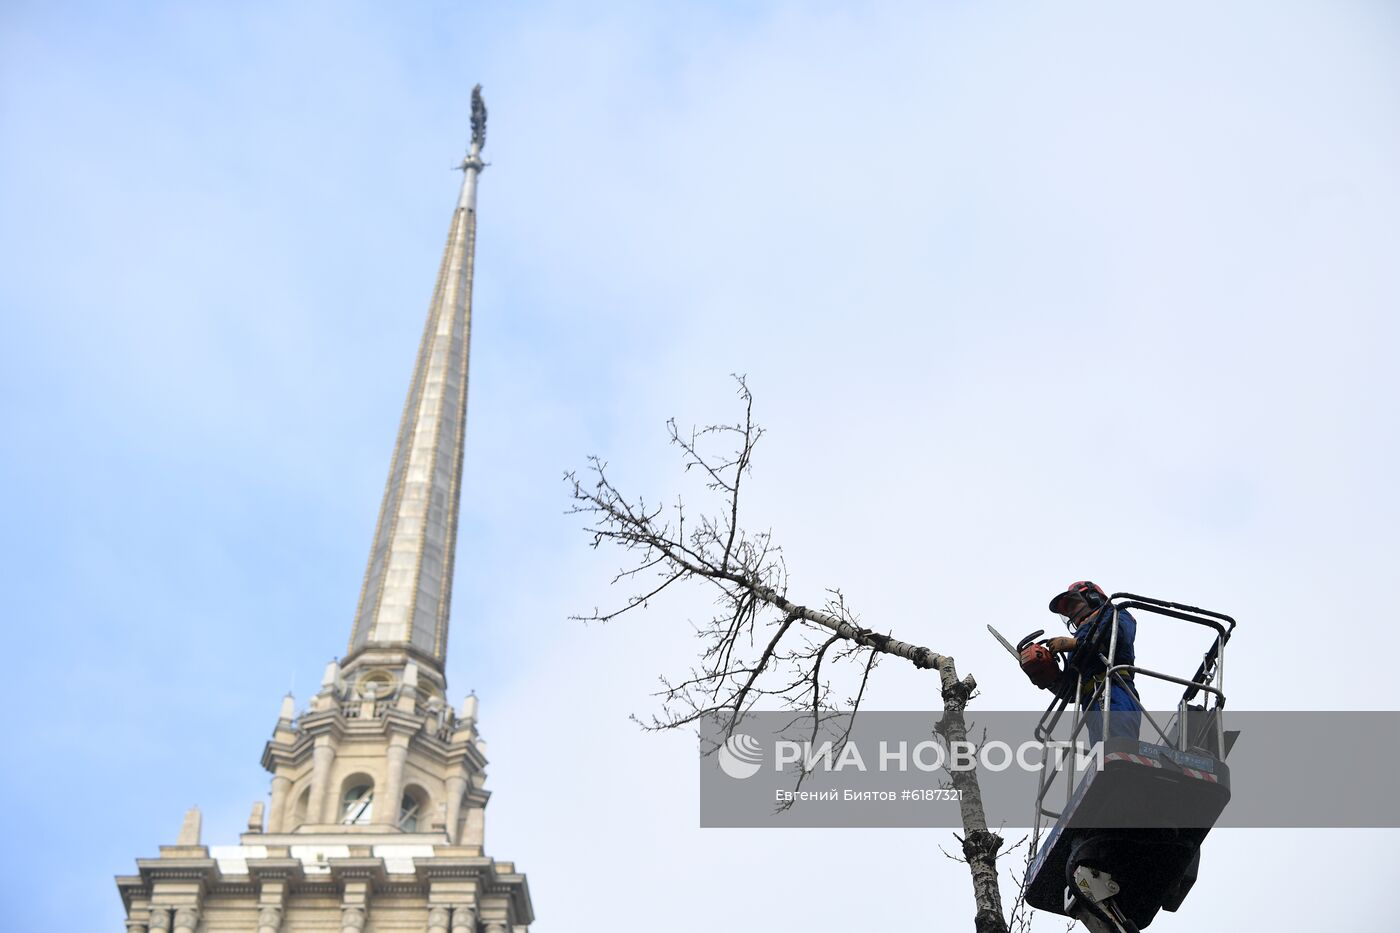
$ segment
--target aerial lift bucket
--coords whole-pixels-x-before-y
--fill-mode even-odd
[[[1084,770],[1077,780],[1073,768],[1064,768],[1066,798],[1062,811],[1048,808],[1046,798],[1060,770],[1050,766],[1042,778],[1036,802],[1036,849],[1026,877],[1025,901],[1035,908],[1082,920],[1093,932],[1126,933],[1148,926],[1159,911],[1179,908],[1197,878],[1200,845],[1230,799],[1230,772],[1224,761],[1236,736],[1223,730],[1223,648],[1236,624],[1230,617],[1189,606],[1117,592],[1110,600],[1114,612],[1131,609],[1205,626],[1216,633],[1197,673],[1189,680],[1125,664],[1113,664],[1117,643],[1116,624],[1105,661],[1106,675],[1093,696],[1072,711],[1071,742],[1083,732],[1088,716],[1104,716],[1102,766]],[[1108,727],[1108,714],[1092,708],[1111,682],[1131,675],[1176,683],[1186,688],[1173,720],[1162,730],[1147,712],[1143,714],[1157,732],[1152,741],[1113,735]],[[1079,690],[1056,697],[1038,724],[1035,737],[1046,743],[1072,700],[1080,696]],[[1055,821],[1043,838],[1039,831],[1047,818]],[[1205,698],[1198,706],[1190,702],[1198,696]]]

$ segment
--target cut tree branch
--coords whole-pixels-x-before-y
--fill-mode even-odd
[[[711,425],[682,435],[673,418],[667,424],[670,443],[679,449],[685,471],[698,471],[707,490],[721,499],[716,508],[691,521],[680,498],[668,509],[625,496],[613,483],[604,460],[588,458],[589,482],[567,473],[573,502],[569,513],[585,517],[593,548],[614,544],[635,563],[618,571],[612,582],[633,582],[654,573],[658,582],[626,598],[618,608],[574,617],[588,622],[609,622],[640,607],[681,582],[697,581],[711,590],[719,610],[696,630],[704,646],[697,665],[680,681],[661,677],[661,711],[638,723],[648,730],[676,729],[713,716],[722,724],[721,735],[730,737],[747,713],[761,703],[812,714],[815,729],[825,713],[849,715],[839,745],[846,743],[871,672],[880,655],[902,658],[918,668],[938,671],[944,715],[936,730],[946,742],[966,741],[963,711],[977,686],[971,675],[959,680],[953,658],[860,625],[839,590],[831,590],[820,609],[790,599],[783,555],[768,532],[745,532],[740,521],[740,491],[763,431],[753,420],[753,397],[743,376],[734,376],[745,411],[742,423]],[[976,933],[1007,933],[997,878],[997,858],[1003,839],[988,828],[975,771],[951,771],[953,787],[960,792],[963,835],[958,838],[973,882]],[[858,688],[842,707],[831,702],[831,676],[845,662],[860,662]],[[710,450],[716,441],[732,443],[732,449]]]

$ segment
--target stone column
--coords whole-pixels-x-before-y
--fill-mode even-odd
[[[291,779],[283,775],[277,775],[272,778],[271,787],[270,812],[268,816],[268,833],[279,833],[294,828],[285,825],[287,817],[285,813],[288,794],[291,784]]]
[[[442,906],[434,906],[429,910],[428,921],[428,933],[449,933],[449,912],[447,908]]]
[[[387,773],[383,795],[377,795],[376,803],[383,807],[382,814],[375,822],[397,827],[404,786],[404,767],[407,754],[407,736],[396,734],[391,737],[389,746],[386,751],[387,763]]]
[[[335,757],[335,750],[328,735],[321,735],[316,737],[312,755],[313,759],[312,781],[307,811],[307,822],[312,823],[335,822],[337,816],[334,812],[328,819],[327,813],[334,805],[327,807],[327,796],[334,797],[334,794],[327,794],[331,767]]]
[[[484,831],[485,809],[480,805],[474,805],[468,808],[463,828],[456,841],[456,845],[482,847],[484,844]]]
[[[175,910],[173,933],[195,933],[199,923],[199,911],[197,907],[183,906]]]
[[[283,916],[282,908],[276,906],[268,905],[261,908],[258,915],[257,933],[280,933]]]
[[[485,933],[510,933],[508,925],[504,922],[498,921],[487,922],[485,929]]]
[[[462,803],[467,784],[465,776],[459,773],[451,775],[446,781],[446,827],[449,843],[455,845],[459,844],[460,831],[459,827]]]
[[[475,909],[469,905],[459,905],[454,907],[452,920],[451,933],[477,933]]]
[[[129,919],[125,921],[127,933],[148,933],[147,924],[143,921]]]
[[[258,889],[256,933],[280,933],[284,921],[285,907],[292,878],[301,878],[302,872],[300,864],[290,858],[280,859],[250,860],[249,869],[251,874],[257,881]]]
[[[365,926],[367,918],[367,909],[361,906],[342,907],[341,933],[359,933]]]
[[[150,908],[149,929],[152,933],[163,933],[170,930],[170,908],[166,907],[154,907]]]
[[[366,926],[372,886],[368,876],[364,871],[365,866],[361,864],[359,872],[337,871],[336,876],[342,882],[341,915],[341,933],[360,933]],[[382,861],[380,867],[382,871]]]

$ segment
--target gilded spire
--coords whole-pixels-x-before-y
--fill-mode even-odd
[[[472,284],[476,222],[476,183],[484,164],[479,156],[485,141],[486,111],[477,85],[472,93],[472,144],[459,169],[465,172],[460,196],[454,212],[400,426],[349,645],[351,656],[368,647],[406,648],[441,671],[445,656],[465,437]]]

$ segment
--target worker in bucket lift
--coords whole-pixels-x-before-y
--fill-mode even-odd
[[[1135,620],[1127,610],[1114,610],[1103,590],[1092,582],[1080,580],[1050,600],[1049,609],[1063,618],[1072,634],[1048,639],[1042,642],[1050,651],[1068,654],[1065,676],[1072,679],[1077,671],[1083,678],[1079,701],[1086,705],[1103,684],[1106,667],[1103,659],[1109,656],[1113,627],[1116,619],[1118,634],[1113,664],[1134,664]],[[1138,739],[1142,713],[1131,673],[1118,672],[1109,692],[1109,736]],[[1103,700],[1101,695],[1086,712],[1086,727],[1090,742],[1096,744],[1103,740]]]

